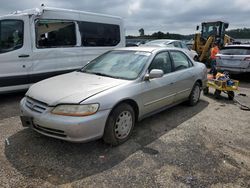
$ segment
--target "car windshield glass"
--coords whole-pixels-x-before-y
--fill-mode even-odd
[[[92,61],[84,67],[81,71],[93,74],[110,77],[122,79],[132,80],[137,78],[143,69],[151,53],[147,52],[137,51],[110,51],[100,56]]]
[[[220,51],[221,54],[226,55],[250,55],[250,47],[246,48],[248,47],[227,47],[229,48],[225,48]]]
[[[1,21],[0,22],[0,53],[3,53],[15,50],[21,48],[23,45],[23,22],[19,20],[3,20]]]

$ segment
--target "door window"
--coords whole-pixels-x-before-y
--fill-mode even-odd
[[[171,51],[170,53],[173,60],[174,66],[174,70],[176,71],[188,68],[192,66],[193,66],[193,65],[190,59],[183,53],[179,51]]]
[[[176,41],[174,42],[173,43],[174,47],[181,48],[183,47],[181,45],[180,42]]]
[[[171,60],[169,56],[169,53],[167,52],[164,52],[157,54],[153,60],[150,66],[149,67],[149,72],[153,69],[158,69],[163,70],[164,74],[168,73],[172,71]]]
[[[3,53],[15,50],[22,48],[23,44],[24,26],[24,25],[23,21],[19,20],[3,20],[1,21],[0,22],[0,53]]]
[[[36,44],[38,48],[49,48],[64,47],[68,47],[75,46],[76,44],[76,38],[75,23],[71,21],[55,20],[46,20],[42,19],[44,20],[38,20],[35,25],[36,29]]]

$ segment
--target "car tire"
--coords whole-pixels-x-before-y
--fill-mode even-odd
[[[191,92],[189,96],[188,103],[190,106],[194,106],[195,105],[199,102],[200,98],[201,88],[200,84],[197,82],[196,82],[193,87]]]
[[[221,90],[217,90],[217,88],[214,93],[214,95],[216,99],[220,99]]]
[[[128,140],[132,132],[135,122],[135,114],[134,110],[129,104],[123,103],[113,109],[108,118],[106,124],[103,137],[104,142],[111,145],[115,146],[123,143]]]
[[[228,94],[228,98],[229,100],[233,100],[235,95],[234,92],[235,91],[228,91],[227,94]]]

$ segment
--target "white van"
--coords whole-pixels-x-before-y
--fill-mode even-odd
[[[111,16],[86,12],[44,7],[27,10],[0,17],[0,93],[3,93],[17,90],[26,89],[33,83],[46,78],[78,69],[83,66],[89,61],[101,54],[116,47],[125,47],[125,36],[122,18]]]

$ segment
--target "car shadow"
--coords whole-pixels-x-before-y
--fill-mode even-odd
[[[93,175],[100,173],[117,165],[134,153],[139,150],[145,153],[154,155],[159,152],[146,146],[160,137],[196,115],[207,107],[209,103],[207,101],[201,100],[195,107],[189,107],[183,104],[177,106],[145,119],[137,123],[130,139],[125,143],[119,146],[114,147],[104,144],[102,140],[93,141],[88,143],[77,144],[63,141],[43,136],[30,129],[24,129],[9,137],[9,145],[5,145],[5,153],[6,157],[13,167],[17,169],[23,176],[30,178],[38,178],[49,182],[54,185],[59,185],[72,182]]]
[[[25,93],[26,92],[19,92],[15,93],[5,94],[0,94],[0,110],[1,108],[0,115],[0,119],[3,119],[19,115],[19,104],[20,100],[24,97]]]

